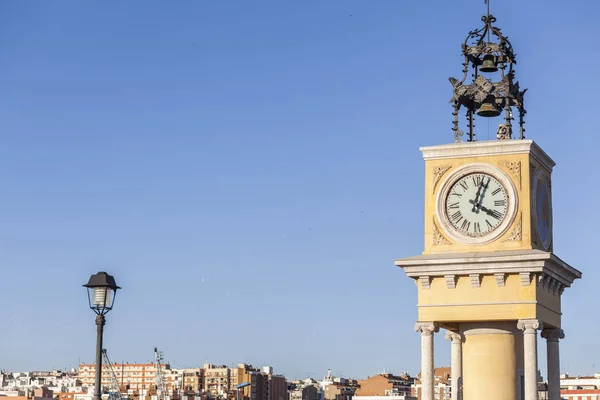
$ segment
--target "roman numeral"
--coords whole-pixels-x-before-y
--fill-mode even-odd
[[[502,188],[498,188],[492,192],[492,195],[496,195],[496,194],[500,193],[501,189]]]
[[[458,211],[453,214],[452,214],[451,218],[457,222],[458,222],[463,218],[462,215],[461,211]]]
[[[452,192],[451,195],[456,195],[454,196],[462,197],[462,194],[459,194],[455,192]]]
[[[452,209],[459,208],[459,202],[455,202],[457,203],[453,203],[448,206],[449,209]]]
[[[472,177],[472,178],[474,186],[479,186],[482,182],[482,177],[477,175],[475,176]]]
[[[488,214],[491,216],[497,219],[500,219],[502,216],[502,214],[496,210],[490,210],[492,211]]]
[[[490,230],[491,229],[493,228],[493,226],[486,218],[486,223]]]
[[[476,234],[480,234],[481,232],[480,226],[479,222],[475,222],[474,225],[474,233]]]
[[[462,188],[466,191],[468,189],[468,185],[466,181],[460,181],[459,183],[461,187],[464,187]]]
[[[471,224],[471,222],[470,222],[466,219],[465,219],[462,224],[461,227],[462,230],[468,231]]]
[[[506,200],[495,200],[494,205],[497,206],[505,206],[506,204]]]

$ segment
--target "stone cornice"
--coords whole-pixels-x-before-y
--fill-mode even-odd
[[[416,279],[427,277],[444,277],[449,275],[464,276],[472,276],[476,274],[486,275],[507,274],[532,274],[545,275],[566,287],[570,286],[575,279],[581,278],[582,273],[569,265],[550,252],[546,252],[539,250],[521,250],[515,251],[469,253],[437,254],[422,255],[396,260],[395,265],[402,268],[409,277]]]
[[[515,154],[530,154],[548,170],[552,172],[555,162],[532,140],[506,140],[504,141],[494,140],[489,141],[463,142],[433,146],[421,147],[420,150],[423,154],[424,160],[430,160],[451,159],[463,157],[468,157]]]

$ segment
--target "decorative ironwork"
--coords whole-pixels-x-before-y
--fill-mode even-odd
[[[467,142],[475,141],[475,115],[486,117],[495,117],[504,112],[504,123],[499,125],[497,133],[497,139],[502,140],[512,139],[513,106],[519,113],[519,139],[525,139],[524,118],[526,111],[524,107],[524,95],[527,89],[521,90],[518,83],[515,79],[514,67],[516,60],[512,45],[499,28],[493,25],[497,18],[490,14],[488,2],[488,15],[482,17],[483,27],[469,32],[462,46],[462,53],[464,57],[462,79],[450,77],[449,80],[453,87],[453,95],[450,101],[453,105],[453,127],[455,142],[459,142],[463,132],[460,128],[458,115],[461,106],[466,109],[467,127]],[[500,78],[497,82],[487,78],[481,73],[488,74],[499,72]],[[470,83],[466,82],[469,74],[472,70]],[[493,36],[496,42],[491,42]]]

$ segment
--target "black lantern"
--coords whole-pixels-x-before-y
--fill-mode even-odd
[[[96,274],[91,276],[88,283],[84,285],[82,285],[88,289],[88,299],[90,308],[98,315],[104,315],[112,309],[117,289],[121,289],[116,284],[114,277],[104,272],[99,272]]]

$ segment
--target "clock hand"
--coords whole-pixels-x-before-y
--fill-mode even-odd
[[[477,206],[480,193],[483,186],[483,178],[482,180],[475,195],[475,197],[473,201],[469,200],[469,202],[473,204],[472,211],[473,212],[477,212],[478,210]],[[489,184],[489,181],[488,182]]]
[[[502,215],[502,214],[495,210],[491,210],[480,204],[480,205],[477,207],[483,211],[487,214],[497,219],[499,219]]]
[[[480,207],[481,205],[486,192],[489,186],[489,184],[491,180],[491,178],[488,178],[487,184],[483,185],[483,179],[482,182],[483,192],[482,190],[479,196],[476,200],[478,205],[473,207],[478,209],[476,209],[476,213],[479,213]]]

